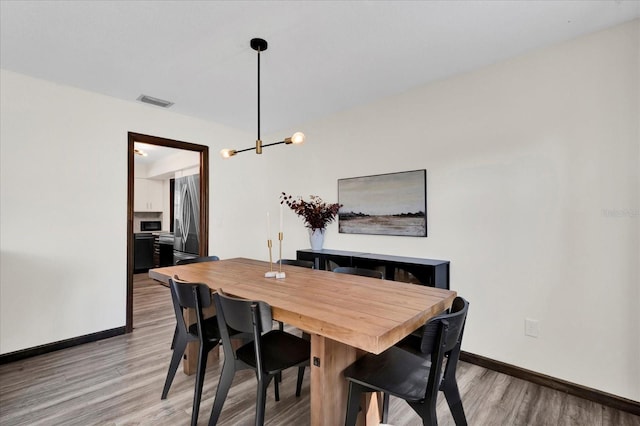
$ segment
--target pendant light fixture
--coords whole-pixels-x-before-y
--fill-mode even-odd
[[[239,150],[227,149],[220,150],[220,153],[223,158],[229,158],[239,153],[256,149],[255,150],[256,154],[262,154],[262,148],[282,144],[302,144],[305,140],[305,135],[301,132],[296,132],[291,136],[281,141],[267,144],[262,144],[260,133],[260,53],[267,50],[268,44],[264,39],[259,38],[255,38],[250,41],[250,45],[252,49],[256,50],[258,54],[257,59],[257,103],[258,107],[257,112],[257,138],[255,148],[253,147]]]

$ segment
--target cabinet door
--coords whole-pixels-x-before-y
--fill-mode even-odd
[[[143,212],[159,212],[163,211],[163,181],[141,178],[135,178],[134,195],[134,211]]]
[[[151,211],[158,212],[163,211],[163,183],[162,181],[147,179],[147,194],[148,210]]]
[[[148,211],[147,200],[147,179],[141,178],[135,178],[134,187],[134,211],[143,212]]]

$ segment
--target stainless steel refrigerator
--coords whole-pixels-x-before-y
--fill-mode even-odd
[[[199,229],[200,222],[199,218],[200,206],[200,192],[199,175],[197,174],[175,179],[174,198],[174,261],[176,262],[182,259],[197,257],[199,253],[200,230]]]

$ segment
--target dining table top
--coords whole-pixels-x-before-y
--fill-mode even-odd
[[[149,277],[166,283],[175,276],[182,280],[205,283],[213,290],[221,289],[226,293],[242,298],[267,302],[272,308],[273,318],[310,333],[319,335],[368,352],[379,354],[393,345],[432,318],[450,307],[456,295],[455,291],[440,289],[426,286],[312,269],[289,265],[281,265],[245,258],[232,259],[159,268],[149,270]],[[265,277],[265,273],[272,268],[277,271],[281,267],[287,277],[280,279]]]

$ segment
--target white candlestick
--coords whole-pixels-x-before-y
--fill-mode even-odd
[[[280,213],[279,232],[282,233],[283,231],[283,206],[284,205],[280,204]]]

